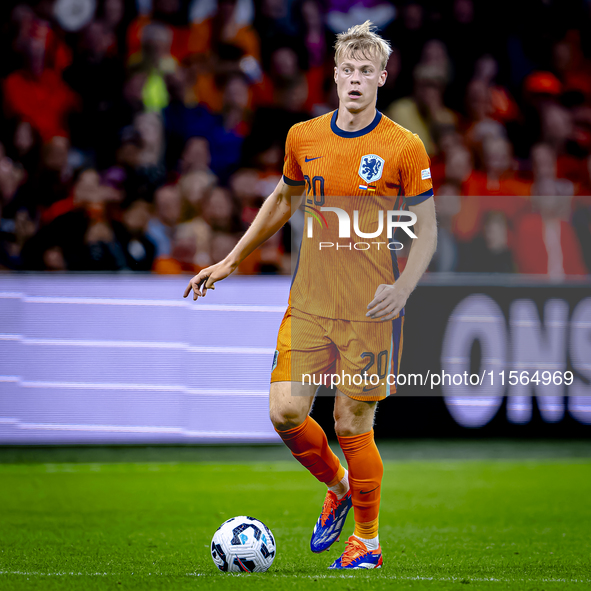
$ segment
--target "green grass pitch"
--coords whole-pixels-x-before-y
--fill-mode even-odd
[[[345,546],[341,541],[325,554],[313,555],[309,549],[309,538],[324,497],[323,488],[281,448],[203,448],[43,450],[0,450],[0,589],[213,589],[220,590],[323,589],[346,591],[357,589],[541,589],[591,589],[591,444],[513,444],[445,443],[384,445],[385,475],[383,481],[380,537],[384,555],[384,568],[373,571],[334,572],[326,569]],[[209,544],[214,531],[223,520],[242,513],[262,519],[275,533],[279,554],[268,573],[230,575],[218,572],[210,558]],[[353,521],[351,513],[343,534],[351,534]]]

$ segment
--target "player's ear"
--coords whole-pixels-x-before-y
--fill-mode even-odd
[[[385,84],[387,77],[388,74],[386,70],[383,70],[380,75],[378,83],[378,87],[382,87]]]
[[[334,70],[334,81],[337,82],[338,69],[335,65]]]

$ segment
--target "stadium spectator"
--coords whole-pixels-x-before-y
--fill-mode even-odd
[[[128,64],[131,68],[146,73],[146,78],[142,90],[142,99],[145,109],[149,111],[159,112],[168,105],[169,97],[165,81],[165,77],[175,72],[178,66],[177,60],[171,55],[172,33],[170,29],[161,23],[151,23],[142,28],[141,41],[141,51],[130,56]]]
[[[60,73],[72,62],[72,50],[63,39],[63,32],[53,25],[54,17],[51,3],[38,2],[32,7],[26,3],[17,4],[11,12],[11,21],[12,29],[8,38],[12,37],[10,45],[12,55],[8,55],[7,63],[2,66],[8,68],[6,72],[18,69],[21,56],[29,51],[30,46],[34,45],[43,56],[46,67]]]
[[[226,44],[233,45],[241,49],[245,55],[259,62],[261,54],[260,49],[260,42],[257,32],[248,24],[241,22],[236,0],[218,0],[216,13],[212,16],[192,24],[188,46],[189,52],[196,54],[214,54],[220,44]]]
[[[457,115],[444,105],[443,95],[447,81],[448,74],[442,64],[432,64],[427,63],[418,65],[414,72],[414,92],[412,97],[406,97],[395,102],[387,109],[386,114],[401,125],[419,135],[423,142],[427,151],[430,156],[437,154],[439,149],[437,143],[439,136],[445,131],[450,128],[454,129],[457,124]]]
[[[98,5],[97,10],[96,17],[110,33],[112,42],[108,49],[108,55],[111,57],[117,57],[122,63],[125,58],[125,50],[127,29],[134,15],[135,7],[129,3],[122,0],[101,0]]]
[[[580,244],[582,253],[588,272],[591,273],[591,197],[588,196],[580,198],[576,198],[573,207],[573,215],[572,222]]]
[[[178,68],[175,72],[167,76],[166,81],[170,102],[164,109],[162,113],[166,137],[166,157],[167,167],[174,169],[178,163],[183,149],[189,138],[196,136],[206,138],[211,138],[216,121],[214,117],[204,105],[196,104],[190,93],[189,81],[190,71],[186,68]]]
[[[211,264],[214,264],[224,259],[232,250],[237,245],[238,240],[234,235],[223,233],[214,233],[210,242],[210,251],[209,253]]]
[[[550,146],[546,144],[537,144],[532,148],[531,155],[531,160],[533,180],[531,191],[531,195],[543,195],[548,194],[567,197],[574,195],[574,184],[567,179],[557,178],[557,168],[556,155]]]
[[[388,74],[384,86],[380,88],[377,100],[377,106],[380,111],[385,112],[390,105],[406,95],[400,80],[402,62],[401,64],[400,50],[396,47],[392,47],[392,52],[388,61],[386,68]],[[327,111],[332,109],[327,109]]]
[[[483,142],[488,138],[505,138],[507,134],[505,129],[502,123],[493,119],[494,111],[492,99],[492,90],[489,85],[485,81],[478,79],[473,79],[467,87],[466,96],[466,107],[469,119],[468,127],[465,132],[466,140],[469,146],[475,151],[481,150]]]
[[[302,33],[307,65],[306,75],[308,90],[308,110],[312,111],[317,106],[324,102],[325,65],[329,57],[328,53],[327,32],[320,5],[314,0],[305,0],[301,6],[301,13],[303,28]]]
[[[33,128],[29,122],[14,119],[7,125],[6,134],[6,141],[5,152],[13,161],[21,166],[29,177],[35,174],[38,166],[41,153],[42,143],[39,133]]]
[[[154,215],[149,219],[146,235],[156,245],[156,257],[170,257],[172,253],[173,242],[175,237],[177,226],[180,220],[181,212],[181,201],[180,190],[177,185],[166,185],[156,190],[154,197]]]
[[[181,208],[181,220],[185,222],[201,216],[202,205],[206,196],[217,184],[217,177],[206,171],[192,171],[182,176],[179,180],[179,185],[182,203]]]
[[[515,270],[512,253],[509,242],[510,238],[509,223],[504,213],[492,210],[485,215],[482,233],[475,237],[468,247],[463,250],[463,259],[462,264],[458,270],[462,271],[484,273],[511,273]]]
[[[212,256],[218,256],[223,252],[222,258],[228,253],[223,249],[230,244],[235,245],[236,241],[235,233],[238,227],[235,210],[235,204],[231,194],[226,188],[205,188],[205,195],[199,198],[194,211],[196,216],[180,224],[175,223],[173,231],[167,231],[169,252],[155,260],[154,269],[157,273],[174,274],[188,271],[192,272],[213,263]],[[172,194],[161,195],[161,189],[157,194],[157,203],[161,203],[165,210],[160,212],[160,217],[171,221],[176,214],[176,200],[172,202]],[[213,245],[214,236],[220,247]],[[179,215],[174,219],[178,220],[181,214],[179,209]]]
[[[489,90],[488,95],[485,100],[485,117],[489,116],[494,120],[498,121],[505,125],[511,124],[519,119],[520,113],[518,105],[507,88],[497,83],[497,79],[499,72],[499,65],[497,60],[490,54],[486,54],[476,61],[473,82],[481,82]]]
[[[587,56],[585,56],[581,46],[581,41],[580,32],[572,29],[566,33],[563,39],[554,44],[552,52],[552,63],[554,71],[557,75],[561,82],[565,93],[577,93],[581,94],[583,99],[588,101],[591,96],[591,77],[589,73],[590,64]]]
[[[82,109],[71,117],[72,142],[77,148],[96,156],[100,163],[104,165],[109,161],[109,150],[113,147],[108,136],[104,136],[104,130],[113,114],[113,110],[118,102],[125,78],[124,67],[120,60],[107,54],[114,43],[113,33],[102,22],[94,21],[84,30],[80,42],[80,46],[71,65],[63,72],[63,78],[80,97]]]
[[[181,0],[152,0],[152,10],[147,14],[139,14],[130,24],[127,31],[127,52],[128,58],[141,51],[144,29],[151,24],[156,24],[167,29],[170,40],[170,53],[179,62],[185,58],[188,52],[189,30],[183,14]]]
[[[42,147],[40,162],[34,174],[29,177],[27,182],[21,186],[11,201],[5,202],[6,212],[10,217],[14,216],[15,212],[22,208],[26,208],[30,213],[31,217],[35,218],[39,215],[43,216],[46,210],[50,209],[53,205],[67,198],[71,189],[72,173],[68,161],[70,142],[64,137],[56,136]]]
[[[146,233],[150,216],[149,203],[137,200],[131,203],[123,212],[121,222],[113,222],[114,235],[121,246],[125,256],[126,268],[137,271],[147,271],[151,270],[156,254],[156,248],[154,244],[148,237]]]
[[[467,192],[465,185],[473,173],[473,168],[472,153],[463,145],[458,144],[450,146],[446,151],[445,155],[443,171],[444,175],[443,180],[459,186],[460,190],[460,194],[465,195]]]
[[[525,195],[529,194],[529,184],[517,178],[516,173],[517,165],[513,157],[511,143],[503,137],[494,136],[485,137],[481,145],[482,171],[475,171],[466,182],[463,190],[466,195],[481,196],[479,195],[512,196]]]
[[[54,136],[69,136],[68,116],[80,107],[80,100],[78,96],[62,79],[57,71],[46,66],[46,49],[40,40],[29,39],[23,48],[24,60],[24,67],[10,74],[4,81],[3,87],[4,101],[4,114],[6,118],[14,117],[27,122],[38,132],[44,142],[50,141]]]
[[[136,171],[140,178],[143,179],[148,186],[154,189],[167,181],[168,174],[165,165],[165,149],[164,132],[162,120],[158,114],[149,112],[137,114],[134,120],[134,127],[137,132],[140,144],[140,148],[137,154],[137,164]],[[153,200],[150,195],[149,201]]]
[[[436,200],[436,204],[438,223],[438,248],[430,264],[429,270],[436,272],[452,272],[457,271],[460,263],[460,246],[453,233],[453,219],[459,213],[461,204],[460,197],[460,186],[452,183],[446,183],[439,188]]]
[[[486,212],[495,211],[501,212],[509,219],[516,219],[527,210],[530,201],[524,196],[529,194],[529,184],[516,178],[510,143],[504,138],[492,137],[485,140],[482,147],[482,154],[484,171],[473,171],[464,182],[462,186],[463,197],[461,210],[454,222],[454,231],[459,239],[464,242],[470,242],[482,231]]]
[[[19,188],[25,179],[26,174],[22,167],[17,164],[4,153],[4,146],[0,145],[0,204],[9,204],[13,199]]]
[[[225,181],[239,165],[242,155],[242,148],[244,140],[250,129],[250,113],[248,108],[249,98],[249,90],[245,80],[242,76],[234,76],[229,78],[224,88],[222,112],[215,117],[209,140],[211,155],[211,167],[213,172]]]
[[[299,28],[299,22],[293,10],[294,3],[284,0],[262,0],[259,5],[254,17],[254,27],[260,37],[261,49],[261,55],[269,55],[279,42],[285,43],[286,39],[291,42],[296,39],[301,32]]]
[[[224,232],[229,234],[233,234],[239,229],[236,211],[236,204],[232,194],[228,189],[220,187],[215,187],[209,193],[204,200],[202,207],[202,215],[204,220],[214,232]]]
[[[179,186],[181,193],[181,222],[177,228],[172,255],[179,263],[181,270],[191,270],[200,269],[210,264],[210,247],[212,231],[208,223],[203,219],[202,210],[206,198],[212,191],[217,181],[215,175],[202,171],[188,173],[180,179]]]
[[[298,56],[293,48],[286,46],[281,46],[274,49],[269,57],[268,72],[264,73],[261,82],[254,87],[253,103],[255,107],[263,107],[280,106],[288,102],[293,89],[305,86],[304,104],[308,95],[307,83],[298,63]]]
[[[440,29],[442,37],[454,66],[454,77],[448,94],[453,108],[460,109],[464,98],[464,90],[472,77],[475,69],[475,62],[492,49],[498,50],[497,39],[490,31],[490,23],[485,23],[484,19],[477,13],[486,10],[481,3],[476,3],[472,0],[453,0],[451,10]],[[470,48],[468,53],[465,48]]]
[[[401,70],[399,80],[402,96],[409,96],[413,90],[413,73],[420,59],[425,43],[434,36],[423,3],[416,0],[409,0],[401,4],[399,16],[387,27],[387,37],[392,40],[400,53],[400,60],[404,66]]]
[[[21,255],[23,268],[31,270],[60,269],[62,257],[67,270],[113,271],[125,268],[125,258],[122,248],[115,236],[109,214],[110,205],[119,202],[120,194],[111,187],[102,184],[100,177],[94,169],[87,169],[78,172],[75,178],[71,196],[67,196],[43,211],[45,223],[35,235],[24,244]]]
[[[29,212],[25,209],[17,211],[13,218],[5,218],[2,214],[2,207],[0,202],[0,270],[19,270],[23,268],[21,256],[21,252],[24,245],[28,240],[34,236],[38,229],[37,224],[31,218]]]
[[[583,261],[580,244],[574,230],[568,221],[570,210],[571,198],[552,195],[538,195],[532,198],[535,211],[523,217],[518,225],[514,243],[513,251],[518,270],[521,273],[546,275],[555,280],[561,280],[566,276],[587,274],[587,270]]]
[[[180,170],[181,174],[188,174],[194,172],[204,172],[211,173],[210,164],[211,166],[211,152],[209,142],[205,137],[191,137],[186,143],[180,161]]]

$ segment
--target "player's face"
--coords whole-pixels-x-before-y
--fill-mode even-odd
[[[352,112],[358,112],[370,107],[375,106],[378,88],[384,85],[387,75],[386,71],[381,69],[380,58],[356,60],[350,56],[343,56],[334,70],[334,78],[337,85],[337,91],[340,103],[348,110]]]

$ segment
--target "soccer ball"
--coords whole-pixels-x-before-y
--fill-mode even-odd
[[[216,531],[211,542],[211,554],[214,562],[220,571],[227,572],[264,572],[268,570],[274,561],[276,550],[276,546],[274,536],[266,525],[253,517],[243,516],[238,516],[225,521]]]

